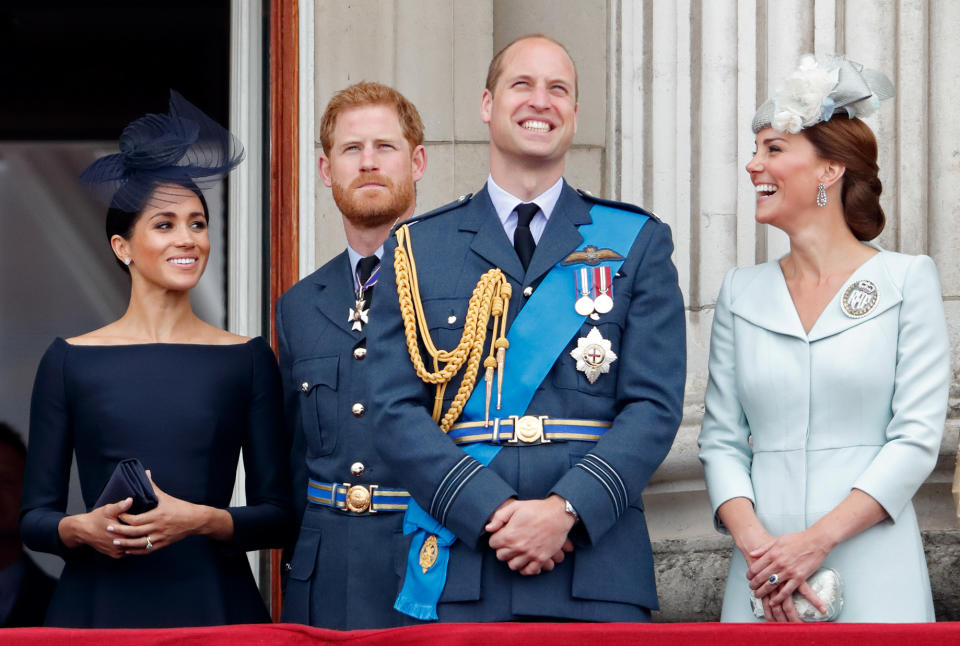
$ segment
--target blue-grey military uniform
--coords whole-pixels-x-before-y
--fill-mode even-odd
[[[596,320],[587,319],[557,358],[526,409],[528,415],[611,421],[612,428],[597,442],[570,441],[526,446],[505,445],[485,468],[442,433],[430,415],[435,389],[417,378],[406,348],[392,263],[384,262],[370,330],[372,400],[378,450],[399,484],[410,492],[419,505],[458,537],[451,549],[446,581],[437,609],[440,621],[501,621],[529,617],[552,617],[591,621],[646,621],[657,606],[652,553],[640,494],[669,450],[681,419],[685,372],[685,318],[676,272],[670,257],[673,249],[669,227],[651,215],[636,237],[614,279],[614,308]],[[427,325],[437,348],[452,349],[461,337],[469,298],[479,277],[494,266],[503,270],[513,288],[507,322],[513,319],[548,271],[584,244],[578,227],[592,223],[591,208],[597,203],[641,213],[637,207],[603,201],[565,185],[525,273],[485,190],[412,221],[409,231]],[[496,559],[483,527],[495,509],[508,498],[542,499],[553,492],[570,501],[581,518],[570,534],[576,550],[552,571],[524,577]],[[595,325],[619,358],[593,384],[579,371],[570,353]],[[459,384],[459,376],[446,389],[445,411]],[[398,241],[392,236],[386,244],[384,259],[390,259]]]
[[[286,576],[282,620],[335,629],[353,629],[391,627],[415,622],[392,608],[404,563],[393,556],[402,549],[394,543],[409,542],[401,533],[402,511],[352,512],[307,501],[307,482],[338,483],[344,490],[353,485],[391,487],[395,480],[391,467],[382,460],[373,445],[376,438],[371,413],[368,379],[371,352],[366,346],[366,329],[354,330],[347,313],[355,305],[353,275],[346,250],[311,275],[300,281],[279,299],[276,310],[280,363],[288,428],[293,432],[292,469],[294,476],[294,496],[302,523]]]

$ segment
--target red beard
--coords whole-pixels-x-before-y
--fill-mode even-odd
[[[339,209],[345,218],[355,226],[370,229],[393,223],[407,212],[415,200],[415,185],[410,176],[402,182],[396,183],[386,176],[379,173],[368,173],[356,178],[347,188],[335,181],[332,185],[333,197]],[[371,182],[383,185],[385,190],[370,191],[371,195],[366,195],[367,191],[357,189],[361,186]]]

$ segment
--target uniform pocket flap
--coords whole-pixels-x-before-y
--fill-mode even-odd
[[[574,598],[587,600],[626,603],[654,610],[659,609],[656,591],[652,553],[643,513],[631,506],[614,526],[595,547],[576,549],[574,556],[574,569],[572,585],[572,594]]]
[[[316,357],[299,360],[292,367],[292,373],[294,380],[294,386],[300,391],[306,393],[320,385],[337,390],[339,355],[332,356]]]
[[[295,547],[289,575],[292,580],[305,581],[310,579],[314,570],[322,534],[317,530],[306,527],[302,527]]]
[[[423,300],[423,307],[426,320],[430,329],[463,329],[469,299],[463,298],[435,298]]]
[[[461,541],[457,541],[451,548],[446,582],[439,602],[453,602],[480,601],[481,587],[483,560],[483,553],[478,550],[469,550]]]

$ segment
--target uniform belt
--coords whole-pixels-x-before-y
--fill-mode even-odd
[[[410,496],[408,491],[400,489],[382,487],[375,484],[366,485],[345,483],[324,483],[310,479],[307,488],[307,498],[309,502],[349,512],[371,514],[379,512],[390,512],[403,511],[407,509]]]
[[[466,444],[482,442],[520,446],[543,444],[555,441],[584,441],[597,442],[611,426],[611,422],[596,420],[566,419],[553,419],[546,416],[525,415],[506,418],[495,418],[488,421],[473,421],[454,424],[448,434],[456,444]]]

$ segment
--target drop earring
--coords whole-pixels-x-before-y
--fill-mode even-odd
[[[827,203],[827,197],[824,184],[821,182],[818,186],[817,191],[816,202],[818,207],[825,207]]]

